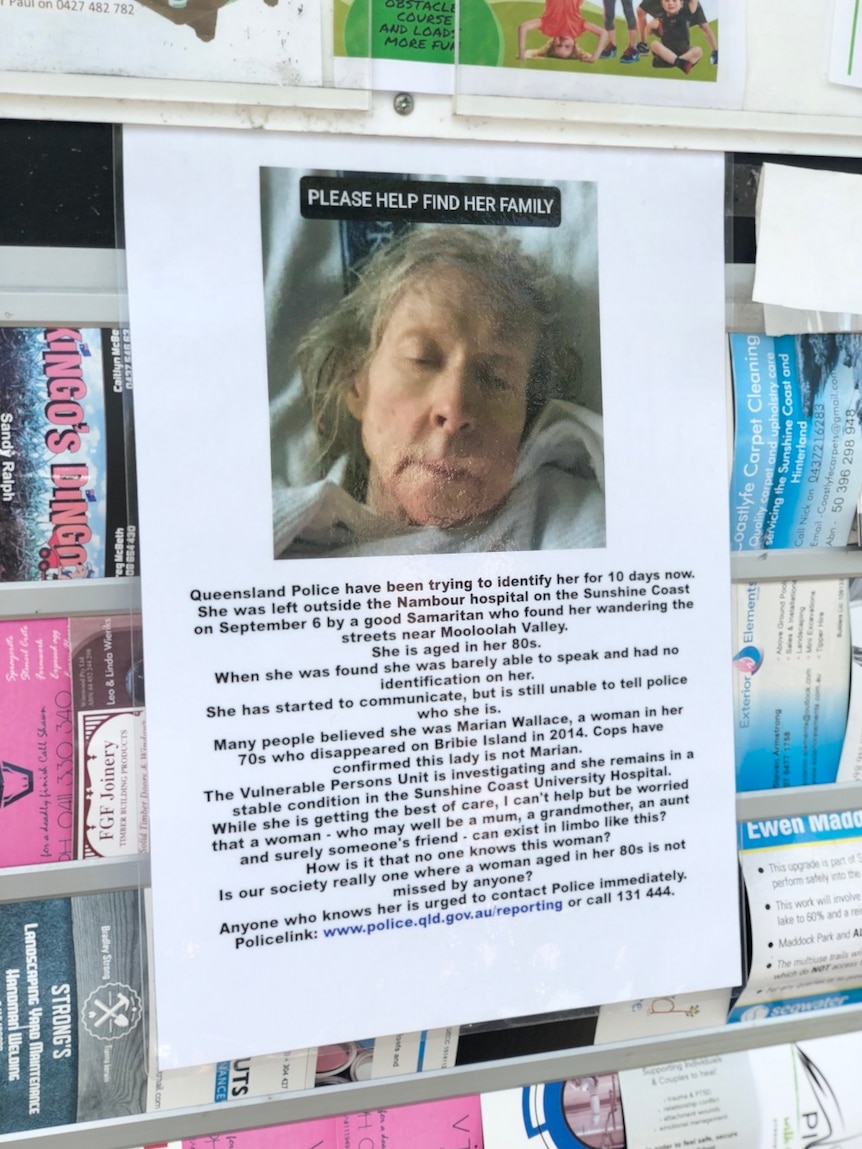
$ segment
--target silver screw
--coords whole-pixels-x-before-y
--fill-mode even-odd
[[[397,114],[404,116],[411,114],[414,109],[415,104],[414,97],[409,92],[400,92],[394,98],[393,103],[394,109]]]

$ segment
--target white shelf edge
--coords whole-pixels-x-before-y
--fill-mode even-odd
[[[4,868],[0,870],[0,904],[20,901],[93,894],[123,889],[149,886],[150,876],[149,855],[134,856]],[[754,791],[736,794],[736,822],[752,821],[760,819],[835,812],[862,807],[862,783],[849,782]]]
[[[135,578],[106,578],[60,582],[21,582],[0,584],[0,618],[5,619],[46,616],[61,616],[69,614],[114,614],[140,611],[140,580]]]
[[[8,83],[9,73],[0,75],[0,115],[9,118],[251,129],[451,139],[501,141],[529,138],[529,143],[750,152],[793,152],[799,154],[859,155],[862,116],[806,115],[779,112],[699,110],[696,116],[687,116],[688,109],[639,108],[630,106],[496,97],[470,97],[469,113],[463,96],[417,94],[414,114],[404,118],[393,111],[391,92],[338,89],[294,89],[278,98],[241,90],[241,85],[222,85],[227,91],[216,100],[181,96],[166,82],[146,92],[137,80],[124,87],[120,76],[110,86],[98,87],[88,82],[108,77],[73,77],[64,90],[29,90],[22,82]]]
[[[136,855],[126,857],[90,859],[86,860],[5,868],[0,871],[0,904],[31,900],[40,900],[114,891],[150,886],[150,870],[149,855]]]
[[[731,579],[736,582],[741,582],[798,578],[850,578],[862,576],[862,548],[824,548],[777,549],[743,553],[736,552],[731,555]]]
[[[90,894],[149,885],[149,855],[4,868],[0,870],[0,903]],[[760,819],[835,812],[862,807],[862,783],[849,782],[753,791],[736,794],[736,822],[752,821]]]
[[[1,1136],[0,1146],[15,1145],[27,1149],[132,1149],[143,1145],[324,1117],[338,1114],[500,1090],[565,1079],[587,1073],[598,1074],[693,1058],[706,1057],[856,1030],[862,1027],[862,1006],[847,1006],[802,1016],[718,1027],[672,1036],[553,1052],[414,1075],[196,1108],[160,1112]]]
[[[738,793],[736,801],[737,822],[752,821],[760,819],[835,812],[862,807],[862,783],[833,783]]]
[[[282,85],[263,83],[177,79],[121,75],[50,72],[0,71],[0,92],[3,98],[33,99],[37,106],[45,101],[73,102],[84,99],[111,106],[133,103],[157,109],[173,102],[190,109],[199,106],[236,106],[331,112],[367,111],[370,100],[370,87],[336,87],[332,85]],[[163,122],[157,111],[152,122]]]

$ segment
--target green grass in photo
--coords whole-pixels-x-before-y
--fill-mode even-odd
[[[460,41],[460,63],[490,66],[499,66],[505,63],[504,33],[495,10],[488,5],[485,0],[461,0],[459,9]]]
[[[349,54],[345,47],[345,27],[349,14],[351,5],[343,0],[334,0],[333,7],[333,52],[336,57],[342,57]]]
[[[422,2],[405,3],[402,8],[387,8],[378,0],[335,0],[335,55],[368,56],[370,46],[372,58],[454,64],[454,1],[451,27],[426,20]],[[487,38],[487,21],[496,25],[493,15],[482,0],[480,5],[485,8],[484,21],[478,26]],[[477,0],[462,0],[462,3],[475,4]]]
[[[558,60],[551,58],[518,60],[518,30],[521,23],[541,17],[545,4],[536,0],[470,0],[470,6],[486,5],[495,17],[502,42],[502,53],[498,62],[504,67],[538,69],[554,72],[582,72],[603,75],[625,76],[691,82],[702,81],[715,82],[719,68],[709,62],[710,48],[702,32],[695,25],[691,30],[691,43],[703,48],[703,56],[688,75],[675,68],[653,68],[651,55],[643,56],[634,64],[623,63],[620,58],[628,43],[628,31],[624,19],[618,16],[615,21],[617,57],[588,64],[573,60]],[[460,63],[465,64],[485,64],[492,63],[483,47],[472,35],[474,25],[466,25],[462,14]],[[603,24],[601,6],[585,5],[581,12],[586,20],[599,26]],[[537,31],[532,31],[527,36],[527,49],[541,48],[548,38]],[[584,51],[592,52],[596,43],[596,37],[587,31],[578,42]],[[718,20],[710,22],[718,41]]]
[[[691,27],[691,41],[702,48],[703,56],[688,75],[675,68],[653,68],[651,54],[642,57],[634,64],[622,63],[621,56],[628,44],[628,29],[621,15],[615,21],[617,56],[591,64],[547,58],[521,60],[517,58],[518,30],[521,23],[541,17],[545,4],[539,0],[461,0],[457,15],[460,22],[460,64],[537,69],[553,72],[577,72],[689,82],[715,82],[719,68],[709,62],[710,47],[699,28]],[[379,0],[334,0],[334,51],[336,56],[367,57],[370,47],[373,58],[446,63],[455,62],[449,33],[441,30],[434,37],[413,35],[416,28],[423,32],[421,22],[398,19],[398,9],[385,9]],[[581,11],[585,19],[600,26],[602,22],[602,6],[587,1]],[[527,48],[540,48],[547,39],[538,30],[528,34]],[[592,52],[596,37],[586,32],[578,43],[585,51]],[[717,39],[719,21],[710,22]],[[424,41],[424,47],[419,47],[416,41]]]

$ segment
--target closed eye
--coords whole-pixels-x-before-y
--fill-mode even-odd
[[[508,376],[501,373],[489,367],[482,367],[477,372],[477,380],[479,384],[483,389],[491,391],[502,391],[509,390],[512,385],[511,381]]]
[[[413,337],[404,341],[401,348],[401,354],[406,362],[419,368],[428,369],[440,366],[442,359],[442,354],[435,341],[424,338],[417,338]]]

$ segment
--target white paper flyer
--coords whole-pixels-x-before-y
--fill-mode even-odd
[[[319,86],[324,83],[323,4],[297,4],[284,0],[52,0],[7,0],[2,9],[3,35],[0,39],[0,71],[62,73],[291,86]],[[355,78],[345,75],[344,86],[355,86]]]
[[[862,88],[862,20],[860,20],[860,0],[835,0],[833,19],[833,31],[829,72],[829,80],[833,83]]]
[[[619,1076],[625,1115],[627,1144],[638,1149],[683,1149],[687,1146],[738,1146],[742,1149],[774,1149],[778,1144],[789,1149],[808,1149],[814,1145],[845,1147],[858,1145],[862,1126],[858,1068],[862,1044],[858,1032],[808,1041],[622,1072]]]
[[[852,810],[748,822],[740,825],[740,857],[750,908],[752,959],[747,983],[727,1020],[741,1022],[805,1012],[862,1001],[862,822],[862,811]]]
[[[615,1073],[585,1076],[557,1082],[481,1095],[482,1121],[485,1149],[624,1149],[627,1143],[619,1076]]]
[[[724,425],[722,157],[556,150],[128,129],[124,146],[128,270],[138,392],[138,460],[149,525],[144,596],[152,802],[154,935],[161,1067],[225,1060],[234,1054],[341,1042],[348,1035],[415,1031],[739,983],[730,663],[725,444],[701,428]],[[642,210],[661,211],[683,179],[692,193],[674,210],[699,233],[699,254],[633,261]],[[633,387],[627,359],[627,317],[639,314],[650,346]],[[671,341],[663,336],[669,298],[697,300]],[[171,190],[178,179],[211,189],[204,201],[178,207]],[[211,981],[232,986],[215,1016],[202,988]],[[699,922],[717,941],[703,948]]]
[[[731,990],[708,990],[698,994],[673,994],[630,1002],[602,1005],[599,1010],[594,1041],[596,1045],[620,1041],[627,1041],[723,1025],[727,1017]]]
[[[812,1146],[856,1146],[862,1133],[862,1101],[857,1079],[862,1040],[858,1032],[836,1036],[666,1064],[488,1094],[481,1097],[485,1149],[631,1149],[712,1149],[727,1145],[747,1149],[808,1149]]]

